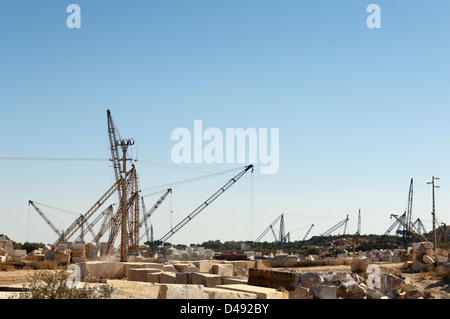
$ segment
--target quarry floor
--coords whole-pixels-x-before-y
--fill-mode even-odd
[[[449,281],[435,276],[431,273],[414,273],[402,272],[401,269],[404,263],[381,263],[380,266],[383,272],[389,272],[394,274],[403,276],[410,284],[416,286],[420,289],[425,290],[429,293],[431,299],[450,299],[450,286]],[[0,286],[7,285],[15,285],[25,283],[28,277],[37,270],[10,270],[8,271],[0,271]],[[318,272],[333,271],[337,272],[344,271],[349,271],[351,267],[344,265],[340,265],[336,266],[325,266],[303,267],[294,268],[296,272]]]

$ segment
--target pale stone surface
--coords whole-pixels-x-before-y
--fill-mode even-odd
[[[106,283],[111,286],[113,286],[116,290],[117,295],[116,298],[119,299],[157,299],[160,293],[160,286],[156,284],[152,283],[136,282],[131,282],[123,280],[107,280]]]
[[[312,294],[309,293],[309,289],[304,287],[298,286],[295,290],[291,291],[289,291],[289,299],[311,299],[313,298]]]
[[[162,272],[158,272],[154,273],[152,272],[148,272],[146,277],[146,281],[149,282],[156,283],[160,283],[161,277]]]
[[[235,284],[237,285],[220,285],[216,287],[219,288],[227,289],[244,292],[253,293],[257,295],[257,299],[288,299],[290,294],[286,291],[278,291],[277,289],[262,287],[239,284]]]
[[[179,271],[175,268],[173,264],[166,264],[168,265],[163,265],[162,271],[163,270],[165,272],[169,272],[178,273]]]
[[[162,272],[160,273],[159,282],[162,283],[176,284],[176,273],[170,272]]]
[[[214,287],[222,284],[222,281],[221,276],[213,274],[205,273],[193,273],[192,276],[192,284],[195,284],[202,285],[205,287]]]
[[[222,284],[246,284],[248,283],[248,279],[247,278],[231,277],[223,277],[222,280]]]
[[[234,266],[231,264],[216,264],[212,266],[212,273],[221,276],[227,276],[232,277],[234,274]]]
[[[214,261],[206,260],[202,260],[198,261],[194,261],[193,264],[200,270],[198,271],[204,273],[208,273],[210,272],[212,267],[215,263]]]
[[[320,286],[324,281],[324,279],[320,274],[312,272],[307,272],[309,273],[302,273],[300,277],[300,284],[298,284],[302,287],[308,288],[312,288]]]
[[[208,294],[209,299],[257,299],[257,295],[255,293],[251,293],[235,291],[227,289],[220,288],[205,287],[204,292]]]
[[[126,278],[130,281],[140,281],[144,282],[148,280],[148,279],[147,275],[150,273],[161,272],[160,270],[154,269],[141,268],[135,269],[133,268],[128,270],[128,278]]]
[[[405,285],[405,281],[404,281],[400,278],[391,274],[382,274],[380,280],[381,278],[381,287],[380,292],[384,294],[391,292],[400,288]]]
[[[184,273],[189,273],[200,272],[198,268],[193,264],[174,264],[174,266],[179,272]]]
[[[320,285],[322,286],[312,288],[311,290],[315,299],[337,299],[337,287],[333,285]]]
[[[160,292],[157,299],[208,299],[208,294],[203,291],[204,287],[200,285],[194,285],[172,284],[160,284]]]
[[[434,261],[433,258],[428,255],[424,255],[422,259],[422,260],[425,264],[434,265]]]
[[[351,266],[351,271],[354,272],[360,272],[364,273],[366,272],[369,265],[369,259],[366,257],[358,257],[353,259],[353,262]]]

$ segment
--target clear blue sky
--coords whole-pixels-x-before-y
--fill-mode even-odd
[[[431,188],[427,183],[433,175],[441,178],[436,195],[437,217],[450,224],[449,118],[450,58],[450,3],[446,1],[290,1],[259,0],[245,1],[178,0],[166,1],[16,1],[0,2],[0,131],[4,139],[0,157],[109,158],[105,109],[110,109],[122,137],[134,138],[138,145],[132,150],[136,156],[141,188],[146,189],[204,175],[209,171],[225,170],[243,165],[173,165],[170,155],[174,142],[169,138],[176,127],[193,128],[194,120],[201,119],[205,128],[280,128],[280,169],[276,175],[264,176],[254,172],[254,214],[248,208],[251,182],[247,176],[175,235],[173,242],[198,243],[208,240],[254,240],[279,214],[286,213],[286,232],[315,224],[311,235],[319,235],[350,214],[349,232],[356,233],[358,208],[362,210],[362,230],[363,234],[384,233],[392,222],[390,213],[402,214],[406,207],[410,179],[414,178],[413,219],[420,217],[431,230]],[[18,242],[31,241],[53,242],[56,236],[34,210],[28,208],[28,199],[83,214],[103,194],[114,180],[108,161],[39,161],[2,159],[1,164],[0,204],[0,231]],[[156,238],[160,237],[229,179],[232,174],[174,187],[174,194],[152,218]],[[381,29],[368,29],[366,8],[371,2],[381,6]],[[81,9],[81,30],[66,27],[67,5],[77,3]],[[64,229],[75,219],[75,215],[43,208],[54,223]],[[292,234],[291,239],[302,239],[306,229]],[[151,206],[158,196],[149,198],[145,205]],[[145,162],[162,163],[166,166],[151,165]]]

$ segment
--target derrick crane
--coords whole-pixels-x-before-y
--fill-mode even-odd
[[[273,221],[263,232],[254,242],[258,242],[266,235],[269,230],[272,230],[273,236],[274,234],[275,241],[277,241],[277,237],[274,232],[273,227],[283,216],[283,214],[282,214]]]
[[[359,208],[358,219],[358,225],[357,229],[356,236],[361,236],[361,211]]]
[[[148,211],[149,212],[145,212],[145,207],[143,197],[142,198],[141,197],[144,216],[139,223],[139,227],[142,227],[144,224],[146,228],[147,242],[150,242],[149,234],[148,230],[147,221],[152,215],[160,206],[164,201],[171,192],[172,194],[172,189],[167,189],[167,190],[158,200]],[[140,235],[140,239],[141,241],[144,235],[144,234]]]
[[[309,229],[303,238],[302,242],[304,242],[306,238],[310,232],[314,225],[313,223],[311,226],[301,227],[303,228],[296,229],[287,233],[283,240],[283,242],[290,242],[290,234],[297,231],[302,230],[308,227],[309,227]]]
[[[412,225],[412,227],[416,227],[416,223],[417,224],[417,228],[415,229],[417,229],[419,234],[422,234],[427,233],[427,232],[424,225],[420,219],[421,218],[417,218],[415,222]]]
[[[388,229],[382,236],[379,240],[378,239],[377,245],[381,243],[385,238],[399,223],[398,219],[396,219],[396,220]],[[401,220],[405,220],[406,218],[406,213],[405,213],[398,218]]]
[[[94,238],[96,236],[92,229],[102,217],[106,218],[110,218],[111,215],[113,211],[113,205],[110,205],[92,221],[93,222],[89,224],[87,228],[83,230],[79,236],[75,241],[79,241],[82,240],[83,236],[84,236],[86,231],[90,231],[92,233]]]
[[[29,205],[32,205],[33,207],[38,213],[46,222],[58,236],[58,238],[60,238],[62,237],[64,233],[63,231],[58,229],[47,217],[41,210],[40,208],[35,205],[33,201],[29,200]]]
[[[62,242],[68,241],[80,227],[82,227],[85,222],[99,209],[116,190],[119,182],[115,182],[100,198],[86,213],[78,218],[67,230],[58,240],[55,244]]]
[[[189,215],[166,234],[159,240],[163,243],[165,242],[190,221],[208,206],[228,189],[233,185],[246,173],[251,169],[253,170],[253,165],[248,165],[243,170],[230,180],[221,188],[214,194],[202,204],[197,208]]]
[[[347,219],[345,219],[334,226],[322,234],[321,236],[328,236],[337,229],[344,225],[344,235],[346,230],[346,229],[349,219],[348,214],[346,218]]]
[[[418,239],[419,239],[419,241],[424,242],[428,241],[426,238],[419,234],[408,225],[407,225],[405,221],[400,218],[398,218],[398,216],[394,214],[391,214],[391,219],[392,217],[394,218],[407,230]]]
[[[133,253],[138,252],[139,240],[139,229],[138,225],[139,217],[139,197],[135,198],[133,205],[128,206],[130,190],[127,188],[128,172],[126,168],[126,163],[132,159],[127,158],[127,153],[128,147],[134,145],[134,139],[124,139],[116,137],[116,129],[109,109],[107,111],[108,134],[110,143],[111,159],[118,187],[117,189],[120,203],[118,211],[120,214],[120,219],[114,219],[113,225],[108,242],[108,251],[110,251],[115,240],[119,227],[121,232],[120,259],[122,262],[126,261],[127,250]],[[131,193],[133,197],[138,190],[137,173],[133,169],[133,181],[130,185],[133,190]],[[119,148],[122,152],[122,157],[119,156]]]
[[[406,213],[405,224],[409,226],[407,227],[412,227],[412,212],[413,192],[413,179],[411,178],[410,186],[408,195],[407,210],[404,212]],[[404,247],[405,249],[408,247],[408,243],[411,239],[411,234],[408,230],[407,228],[403,227],[403,230],[398,231],[402,234]]]

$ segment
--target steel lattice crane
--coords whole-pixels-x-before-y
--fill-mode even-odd
[[[282,219],[284,214],[282,214],[273,221],[263,232],[254,242],[258,242],[271,230],[274,236],[276,242],[277,240],[278,242],[277,236],[275,234],[273,227],[278,221]]]
[[[146,230],[147,242],[149,242],[154,241],[150,239],[149,231],[148,230],[147,221],[160,206],[164,201],[167,197],[168,195],[172,193],[172,189],[167,189],[167,190],[150,209],[146,212],[145,210],[145,206],[143,197],[141,197],[142,204],[144,216],[141,220],[139,224],[139,228],[145,225]],[[144,235],[143,234],[139,237],[141,241]]]
[[[398,216],[394,214],[391,214],[391,219],[392,217],[394,218],[408,231],[418,239],[419,241],[424,242],[428,241],[426,238],[419,234],[413,229],[408,225],[407,225],[405,221],[400,218],[398,218]]]
[[[29,205],[33,206],[33,207],[44,220],[52,229],[58,236],[58,239],[62,237],[64,235],[64,231],[63,230],[59,230],[48,218],[42,211],[39,207],[38,208],[32,200],[29,200]]]
[[[348,214],[345,219],[334,226],[322,234],[321,236],[325,236],[324,237],[328,236],[332,233],[339,228],[344,225],[344,233],[343,233],[345,236],[346,229],[349,219]]]
[[[165,235],[160,239],[160,243],[164,243],[170,238],[178,231],[196,216],[207,207],[228,189],[233,185],[246,173],[251,169],[253,173],[253,165],[248,165],[243,170],[230,180],[221,188],[197,208],[189,215],[172,229]]]

